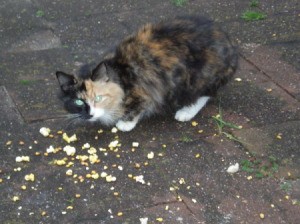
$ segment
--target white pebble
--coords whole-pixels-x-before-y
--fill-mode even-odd
[[[235,173],[239,171],[239,164],[237,163],[228,167],[227,172],[231,174]]]

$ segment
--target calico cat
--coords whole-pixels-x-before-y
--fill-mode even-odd
[[[81,118],[93,121],[98,121],[107,125],[115,125],[120,131],[129,131],[133,129],[139,120],[154,113],[158,113],[166,107],[171,107],[175,112],[175,119],[179,121],[189,121],[199,112],[211,97],[215,96],[217,90],[229,80],[236,70],[238,61],[236,49],[232,44],[228,37],[216,24],[206,18],[194,17],[192,18],[179,18],[169,22],[145,25],[135,34],[128,37],[120,43],[113,54],[101,62],[97,66],[87,78],[78,78],[58,71],[56,75],[65,97],[65,107],[71,113],[77,113]]]

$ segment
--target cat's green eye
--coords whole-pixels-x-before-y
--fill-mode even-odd
[[[84,103],[82,100],[78,99],[77,100],[76,98],[75,103],[77,106],[82,106]]]
[[[100,95],[96,95],[98,96],[95,96],[94,100],[95,102],[99,102],[102,101],[103,97]]]

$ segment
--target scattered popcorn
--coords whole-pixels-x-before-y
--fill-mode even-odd
[[[75,147],[73,147],[69,145],[68,145],[64,147],[63,150],[64,151],[65,151],[68,156],[71,156],[75,155],[76,151]]]
[[[252,176],[248,176],[247,179],[248,180],[252,180],[254,178]]]
[[[123,169],[123,167],[122,166],[118,166],[118,168],[121,172]]]
[[[28,156],[20,156],[16,157],[15,161],[16,159],[16,162],[29,162],[30,161],[30,157]]]
[[[97,131],[99,134],[104,132],[103,131],[102,129],[101,129],[100,129]]]
[[[193,204],[194,203],[197,203],[197,200],[196,199],[192,199]]]
[[[55,151],[54,147],[52,145],[50,146],[46,149],[47,154],[48,153],[54,153]]]
[[[73,210],[73,206],[67,206],[67,208],[65,209],[69,210]]]
[[[56,165],[61,166],[66,164],[66,161],[62,159],[63,160],[56,160],[55,163]]]
[[[113,133],[117,133],[118,131],[119,130],[115,127],[113,127],[111,131]]]
[[[90,144],[89,143],[85,143],[82,147],[82,149],[89,149],[90,148]]]
[[[148,218],[147,217],[146,218],[142,218],[138,219],[140,220],[140,224],[148,224]]]
[[[235,78],[234,80],[238,82],[241,82],[243,80],[240,78]]]
[[[85,155],[77,155],[76,158],[77,159],[81,161],[82,162],[83,162],[89,159],[89,156]]]
[[[116,140],[111,142],[110,143],[108,147],[110,148],[114,148],[117,147],[119,143],[118,140]]]
[[[259,213],[261,214],[259,215],[261,219],[264,219],[265,215],[263,213]]]
[[[27,189],[26,185],[22,185],[21,188],[22,190],[26,190]]]
[[[144,177],[143,175],[138,175],[140,176],[135,176],[134,178],[136,181],[137,182],[144,184],[145,184]]]
[[[272,92],[273,89],[269,88],[267,88],[266,91],[268,92]]]
[[[239,170],[239,165],[237,162],[236,164],[229,166],[228,170],[227,168],[227,173],[233,174],[234,173],[238,172]]]
[[[89,155],[89,160],[91,164],[97,163],[99,160],[98,159],[98,155],[96,154],[91,154],[93,155]]]
[[[72,176],[73,175],[73,171],[70,169],[69,168],[66,172],[67,177],[68,176]]]
[[[99,175],[103,178],[104,178],[108,176],[109,175],[105,172],[103,172]]]
[[[12,141],[7,141],[6,144],[6,146],[8,146],[12,144]]]
[[[154,157],[154,152],[150,152],[149,154],[148,152],[147,158],[149,159],[153,159]]]
[[[286,194],[285,199],[289,200],[291,198],[289,197],[291,196],[287,195]]]
[[[200,158],[201,156],[199,153],[195,155],[196,158]]]
[[[41,214],[42,216],[46,216],[47,214],[47,212],[46,211],[42,211]]]
[[[32,174],[25,175],[24,179],[27,181],[32,181],[32,183],[35,179],[35,178],[34,174],[30,173]]]
[[[12,200],[15,202],[20,200],[19,196],[13,196]]]
[[[138,147],[139,145],[139,143],[137,142],[133,142],[132,145],[132,147]]]
[[[77,198],[80,198],[82,196],[79,194],[75,194],[76,199]]]
[[[49,136],[49,135],[51,131],[49,128],[43,127],[41,128],[40,128],[39,132],[45,137]]]
[[[88,151],[89,154],[96,154],[97,150],[93,147],[91,147]]]
[[[70,143],[78,140],[77,139],[76,134],[72,135],[74,136],[68,137],[69,136],[65,133],[63,133],[63,136],[62,136],[64,140],[68,143]]]
[[[191,126],[195,126],[194,127],[198,125],[198,122],[194,121],[193,120],[191,124],[193,125]]]
[[[99,174],[97,173],[93,173],[91,177],[94,179],[98,179],[99,178]]]
[[[185,184],[185,182],[184,178],[180,178],[179,181],[179,183],[182,184],[180,185]]]
[[[107,176],[106,177],[106,181],[109,182],[115,182],[116,181],[116,177],[112,176],[113,175],[109,175]]]
[[[277,139],[281,140],[282,138],[282,134],[280,133],[278,133],[276,137]]]
[[[163,218],[157,218],[156,221],[161,222],[163,222]]]
[[[123,215],[123,212],[119,212],[118,211],[117,216],[119,216],[119,217]]]

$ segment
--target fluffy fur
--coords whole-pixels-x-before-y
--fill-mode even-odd
[[[115,124],[121,131],[131,131],[142,117],[156,113],[167,107],[176,111],[175,118],[180,121],[187,121],[193,118],[207,102],[209,98],[215,96],[218,89],[228,81],[235,71],[237,66],[237,54],[227,35],[213,22],[204,18],[180,18],[171,22],[145,25],[135,34],[128,37],[120,43],[113,55],[101,62],[92,72],[88,78],[80,79],[62,72],[56,73],[62,90],[66,97],[65,106],[69,112],[79,114],[82,118],[94,121],[98,120],[107,125]]]

